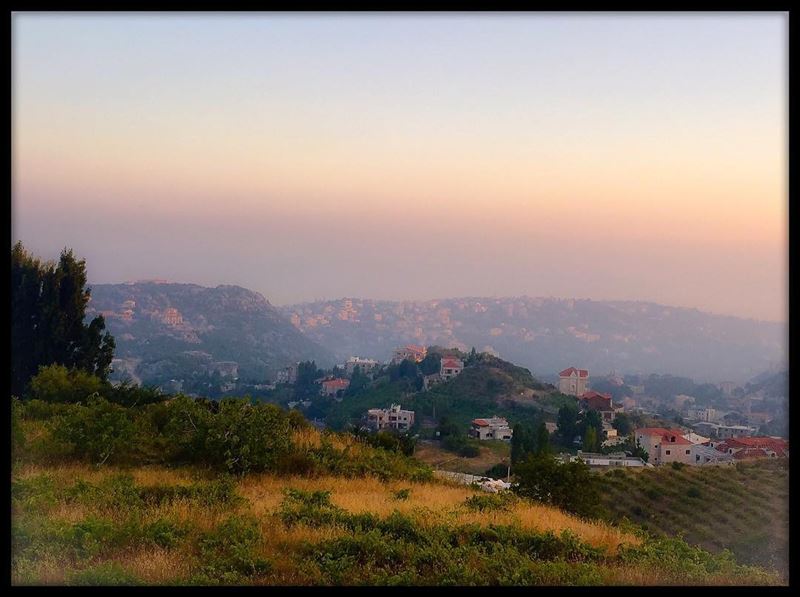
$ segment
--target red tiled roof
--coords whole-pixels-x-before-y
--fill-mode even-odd
[[[326,389],[335,388],[344,388],[348,387],[350,382],[348,380],[340,378],[328,380],[322,382],[322,385],[326,387]]]
[[[599,392],[592,390],[590,390],[583,393],[581,397],[583,399],[588,399],[599,398],[607,401],[611,401],[611,395],[604,393]]]
[[[441,367],[454,368],[463,368],[463,363],[459,359],[451,358],[443,358],[441,361]]]
[[[680,445],[685,445],[692,444],[692,442],[683,437],[684,432],[680,430],[654,427],[652,428],[642,428],[634,430],[636,435],[655,435],[661,437],[665,443]],[[675,441],[671,441],[671,437],[675,437]]]
[[[471,422],[475,425],[480,426],[487,426],[490,424],[484,419],[475,419]]]
[[[580,377],[588,377],[588,370],[582,369],[578,369],[574,367],[570,367],[562,371],[559,374],[560,377],[568,377],[575,373]]]

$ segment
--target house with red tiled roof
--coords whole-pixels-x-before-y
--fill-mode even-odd
[[[581,406],[585,410],[594,410],[599,413],[603,421],[610,422],[614,420],[617,410],[621,410],[621,406],[615,407],[610,394],[590,390],[583,393],[580,397]]]
[[[559,391],[564,394],[576,396],[582,396],[587,390],[588,374],[588,370],[569,367],[559,373]]]
[[[331,396],[335,397],[339,395],[340,392],[344,392],[350,385],[350,381],[343,378],[335,378],[321,381],[322,388],[320,394],[324,396]]]
[[[440,364],[440,377],[444,382],[458,375],[463,371],[464,367],[463,361],[453,357],[442,357]]]
[[[746,459],[788,457],[789,453],[788,441],[781,438],[765,437],[742,437],[727,439],[713,446],[719,451],[731,455],[738,460]]]
[[[685,432],[680,429],[671,429],[656,427],[640,428],[635,430],[634,434],[636,441],[648,454],[648,462],[654,465],[667,464],[673,462],[680,462],[686,464],[694,464],[692,452],[693,443],[684,436]]]

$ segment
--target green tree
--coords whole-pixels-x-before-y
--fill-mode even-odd
[[[550,435],[547,429],[545,422],[541,421],[538,426],[536,432],[536,445],[535,454],[538,456],[551,454]]]
[[[80,369],[69,369],[61,365],[40,366],[39,373],[31,379],[29,386],[29,398],[49,402],[73,403],[86,402],[88,398],[94,394],[100,394],[105,388],[103,381],[98,377]]]
[[[362,372],[360,366],[356,365],[353,370],[350,380],[350,384],[344,394],[348,396],[353,396],[358,394],[368,387],[370,380],[369,376]]]
[[[559,409],[557,419],[558,434],[564,445],[571,445],[574,438],[578,433],[578,409],[576,404],[570,403],[563,406]]]
[[[618,431],[619,436],[627,436],[632,430],[632,424],[630,418],[624,413],[618,413],[611,425]]]
[[[583,443],[583,450],[587,452],[595,452],[599,450],[599,443],[595,427],[591,426],[587,426],[586,430],[584,434]]]
[[[303,400],[319,394],[319,390],[314,382],[324,373],[318,369],[314,361],[306,361],[298,364],[295,386],[295,400]]]
[[[537,439],[533,428],[530,424],[523,422],[518,422],[513,427],[513,432],[511,442],[511,463],[515,464],[526,459],[528,455],[535,453],[537,450]]]
[[[423,375],[429,375],[440,372],[441,355],[433,352],[428,352],[426,356],[419,364],[419,369]]]
[[[104,318],[99,315],[85,325],[85,310],[90,298],[90,290],[86,288],[86,271],[85,260],[77,260],[71,250],[63,249],[58,263],[44,262],[33,256],[18,242],[11,250],[11,327],[12,331],[11,390],[13,395],[23,395],[31,378],[38,373],[39,367],[58,363],[68,368],[79,368],[104,380],[108,377],[115,344],[113,338],[105,329]]]
[[[525,461],[517,465],[514,470],[515,484],[514,491],[522,496],[553,505],[581,516],[597,516],[600,508],[600,495],[597,478],[592,475],[588,466],[580,461],[562,463],[551,456],[544,455],[540,456],[530,455]]]

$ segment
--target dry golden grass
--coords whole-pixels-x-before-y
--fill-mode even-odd
[[[114,560],[135,576],[146,583],[153,584],[164,584],[177,578],[187,578],[191,571],[189,558],[178,550],[170,550],[158,547],[148,547],[123,554]]]
[[[352,513],[371,512],[383,518],[395,511],[415,515],[420,521],[435,524],[446,520],[454,524],[475,523],[482,525],[497,524],[516,524],[528,530],[560,532],[568,528],[586,542],[613,555],[621,544],[640,544],[640,539],[603,523],[585,521],[548,506],[518,502],[508,511],[473,512],[463,506],[464,501],[476,492],[471,488],[450,483],[415,483],[399,481],[383,482],[375,478],[346,479],[334,477],[306,478],[289,478],[266,475],[252,475],[239,483],[238,491],[250,502],[250,512],[260,517],[275,511],[282,501],[284,488],[293,488],[307,491],[330,490],[332,504]],[[407,500],[396,500],[392,492],[409,487],[410,494]]]

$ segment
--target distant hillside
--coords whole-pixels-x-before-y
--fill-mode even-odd
[[[785,365],[787,357],[786,325],[710,314],[694,309],[678,308],[643,302],[575,300],[519,297],[515,298],[460,298],[425,301],[383,301],[351,299],[306,303],[282,307],[282,312],[304,333],[342,358],[352,355],[386,359],[396,345],[409,342],[487,350],[526,367],[544,379],[570,365],[588,368],[591,374],[605,374],[613,369],[621,373],[668,373],[690,377],[698,381],[743,383],[764,370]]]
[[[290,324],[283,315],[260,294],[237,286],[220,286],[209,288],[196,285],[148,282],[128,284],[93,284],[87,318],[104,312],[108,328],[116,340],[115,370],[126,369],[129,376],[147,383],[156,384],[197,374],[214,372],[215,362],[228,361],[238,364],[238,376],[245,379],[264,380],[272,378],[278,369],[299,360],[315,359],[322,364],[331,364],[333,360],[331,353],[306,337]]]

